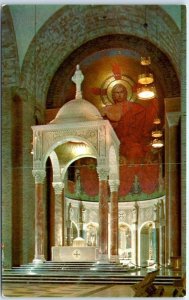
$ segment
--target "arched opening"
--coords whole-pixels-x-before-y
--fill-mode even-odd
[[[143,266],[147,266],[154,263],[155,261],[155,243],[153,229],[153,222],[148,222],[143,225],[142,226],[140,232],[140,265]]]
[[[129,225],[123,222],[119,224],[119,255],[120,259],[129,260],[131,259],[132,255],[132,242],[131,244],[132,237],[132,233]]]

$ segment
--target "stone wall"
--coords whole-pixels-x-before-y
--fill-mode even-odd
[[[20,73],[18,61],[17,47],[14,30],[8,6],[4,6],[2,12],[2,64],[3,68],[2,77],[2,133],[2,214],[2,242],[5,246],[5,267],[9,267],[12,265],[18,265],[32,260],[34,253],[34,189],[32,173],[32,157],[30,153],[32,148],[32,134],[31,127],[34,123],[34,97],[29,99],[29,95],[26,89],[20,87]]]
[[[13,26],[9,10],[7,6],[4,6],[2,12],[2,85],[2,129],[3,127],[2,134],[2,243],[4,244],[5,262],[4,260],[5,267],[11,266],[14,260],[12,256],[12,250],[15,240],[17,227],[12,230],[14,223],[13,211],[14,209],[13,199],[14,191],[14,187],[18,185],[17,177],[15,173],[16,167],[14,159],[12,146],[14,125],[13,120],[13,92],[16,86],[18,86],[19,74],[18,58],[17,53],[16,43]]]
[[[181,44],[182,48],[181,53],[182,60],[181,69],[182,70],[181,75],[182,80],[181,81],[181,100],[182,98],[181,105],[181,216],[182,214],[181,223],[181,230],[182,234],[181,238],[182,250],[181,256],[182,254],[182,268],[183,272],[186,272],[186,234],[187,236],[186,230],[187,226],[186,221],[186,214],[187,210],[186,203],[187,196],[186,191],[187,182],[186,173],[186,142],[187,138],[186,133],[186,77],[186,26],[185,28],[186,20],[186,12],[185,7],[182,7],[182,12],[181,10],[182,18],[182,39]]]

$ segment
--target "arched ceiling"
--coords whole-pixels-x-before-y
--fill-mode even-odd
[[[104,81],[110,76],[114,74],[112,69],[115,64],[119,66],[121,74],[125,74],[131,78],[136,85],[138,75],[141,71],[140,60],[141,56],[150,55],[152,62],[151,66],[151,71],[154,75],[157,92],[160,105],[160,112],[163,117],[164,98],[169,97],[176,97],[180,95],[180,85],[175,71],[169,60],[164,53],[163,53],[152,44],[143,39],[127,35],[110,35],[98,38],[84,44],[71,54],[60,66],[52,79],[48,92],[46,106],[48,108],[56,108],[60,107],[66,102],[74,98],[75,96],[75,86],[71,79],[73,75],[76,65],[79,64],[85,78],[82,86],[83,90],[83,97],[94,104],[99,110],[103,104],[102,97],[99,95],[94,93],[94,88],[101,88]]]
[[[16,37],[17,38],[19,59],[20,66],[22,65],[26,52],[31,41],[36,31],[38,31],[49,18],[57,11],[63,7],[63,5],[54,4],[52,5],[40,5],[38,4],[35,8],[35,5],[22,5],[10,5],[10,9],[14,25]],[[168,14],[177,25],[180,30],[181,28],[181,5],[161,5],[160,7]],[[36,15],[36,26],[34,21],[35,19],[35,13]]]
[[[66,6],[59,10],[49,19],[39,31],[31,43],[26,54],[21,74],[21,86],[28,90],[29,94],[34,95],[38,104],[42,107],[46,106],[47,95],[53,79],[57,71],[64,62],[69,61],[68,64],[73,65],[72,58],[75,62],[76,53],[79,60],[77,63],[79,63],[88,56],[105,49],[120,48],[132,50],[138,52],[139,58],[145,48],[150,56],[159,55],[157,49],[161,49],[162,55],[157,64],[158,68],[156,68],[156,64],[152,65],[156,75],[159,73],[164,75],[162,70],[168,70],[162,80],[166,86],[164,95],[178,95],[178,86],[175,73],[180,77],[180,57],[181,45],[178,41],[180,33],[176,25],[159,6],[148,5],[148,23],[150,24],[147,36],[143,26],[145,13],[145,6],[125,5],[115,5],[113,11],[111,5],[94,6],[90,5],[84,6],[71,6]],[[170,84],[166,80],[170,80],[176,88],[169,93]],[[157,22],[160,22],[161,26],[157,33]],[[71,73],[75,72],[73,67]],[[70,72],[65,70],[65,73]]]

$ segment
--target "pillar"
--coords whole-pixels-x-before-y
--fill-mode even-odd
[[[69,203],[68,208],[68,215],[66,225],[67,223],[67,246],[71,246],[72,244],[72,229],[71,225],[72,223],[71,219],[73,212],[73,208],[71,204],[72,203]]]
[[[166,115],[166,145],[165,149],[166,151],[165,155],[166,159],[166,194],[167,196],[166,203],[166,261],[169,265],[172,258],[177,258],[181,256],[181,207],[180,209],[181,204],[180,175],[180,150],[179,152],[180,144],[180,124],[179,126],[180,118],[180,112],[168,112]]]
[[[108,261],[108,182],[107,180],[108,172],[106,168],[97,168],[97,169],[99,176],[99,262],[102,263],[107,263]]]
[[[159,262],[161,266],[164,266],[165,264],[165,222],[164,205],[163,201],[162,199],[159,203]]]
[[[111,192],[110,199],[111,204],[110,217],[111,226],[110,231],[111,236],[110,239],[110,261],[113,262],[119,262],[118,247],[118,194],[119,180],[109,180],[110,192]]]
[[[55,227],[54,225],[55,230],[54,234],[55,240],[55,246],[63,246],[64,244],[64,203],[63,199],[64,193],[64,184],[61,182],[53,182],[52,184],[54,189],[55,195],[55,214],[54,218],[55,222],[54,221]]]
[[[83,217],[85,209],[85,208],[81,200],[79,203],[79,220],[78,225],[79,237],[84,238],[84,232],[83,228],[84,220],[84,215]]]
[[[152,229],[152,238],[153,254],[154,263],[159,264],[159,206],[158,204],[154,204],[154,215],[153,222],[154,220],[154,225]]]
[[[47,173],[43,170],[33,170],[32,174],[35,178],[35,256],[33,262],[36,263],[40,263],[45,261],[44,252],[44,232],[45,228],[44,219],[44,181],[46,174]]]
[[[133,208],[132,215],[132,263],[137,266],[138,264],[138,208],[139,210],[138,205],[136,202]]]

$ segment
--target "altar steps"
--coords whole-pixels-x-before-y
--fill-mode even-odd
[[[93,262],[87,263],[75,263],[71,262],[62,263],[47,262],[37,265],[32,263],[18,267],[14,267],[3,271],[2,278],[3,283],[61,283],[72,283],[79,284],[83,283],[98,284],[121,284],[132,285],[144,279],[146,273],[145,271],[141,272],[133,269],[126,268],[125,266],[117,264],[102,264],[98,265]],[[179,276],[158,275],[155,279],[154,284],[159,285],[172,285],[177,280],[182,278]],[[138,273],[143,273],[142,275]]]
[[[125,272],[125,270],[129,268],[127,268],[120,264],[97,264],[93,262],[89,263],[77,263],[73,262],[69,263],[70,262],[62,263],[51,263],[46,262],[48,263],[40,264],[36,265],[36,264],[21,265],[20,267],[13,267],[12,270],[28,270],[47,271],[62,271],[60,270],[67,271],[80,271],[78,272],[86,271],[90,271],[107,272],[111,271],[112,272]]]

